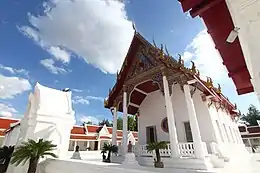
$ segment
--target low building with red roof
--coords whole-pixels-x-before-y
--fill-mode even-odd
[[[81,151],[88,150],[97,150],[101,149],[104,143],[106,142],[110,143],[112,140],[112,127],[107,127],[105,124],[104,126],[92,125],[85,124],[84,126],[82,125],[74,125],[73,129],[71,130],[69,150],[71,151],[74,150],[75,146],[79,146]],[[20,120],[11,118],[0,117],[0,145],[4,145],[8,139],[8,134],[9,136],[13,136],[14,135],[9,135],[10,133],[14,132],[14,129],[19,127],[20,123],[19,125]],[[118,129],[117,134],[117,144],[120,145],[122,140],[122,131]],[[129,138],[133,138],[136,142],[138,140],[137,133],[138,132],[129,132]]]
[[[239,126],[239,130],[241,134],[244,144],[248,147],[252,147],[255,146],[259,147],[260,145],[260,126],[248,126],[244,124]]]

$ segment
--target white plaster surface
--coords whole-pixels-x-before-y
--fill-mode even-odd
[[[162,169],[150,167],[134,167],[136,166],[130,167],[125,167],[124,165],[104,163],[100,161],[80,160],[54,160],[54,159],[43,161],[45,162],[40,163],[38,168],[37,173],[67,173],[82,172],[83,170],[87,170],[87,172],[111,173],[117,172],[132,173],[146,173],[148,172],[153,173],[157,172],[168,173],[191,173],[200,172],[231,173],[259,173],[260,167],[260,154],[251,154],[249,159],[246,160],[242,158],[238,159],[239,161],[234,162],[235,164],[231,163],[230,165],[225,168],[221,169],[214,169],[210,171],[189,170],[185,169],[178,169],[164,168]]]
[[[27,106],[27,110],[23,118],[20,123],[20,126],[17,130],[21,129],[19,135],[17,135],[16,131],[9,134],[11,135],[13,134],[16,139],[16,146],[29,139],[37,140],[41,138],[50,141],[57,146],[54,152],[59,158],[66,158],[69,146],[70,134],[72,128],[75,123],[74,111],[72,110],[71,97],[71,92],[65,92],[46,87],[41,85],[37,83],[34,89],[34,93],[30,93],[29,97],[29,101]],[[23,173],[27,170],[28,164],[22,166],[15,167],[11,164],[8,168],[7,173]],[[12,139],[11,142],[15,142],[15,139]]]

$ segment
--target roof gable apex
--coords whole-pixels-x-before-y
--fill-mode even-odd
[[[108,130],[106,125],[103,125],[102,129],[99,131],[99,136],[109,135],[110,134]]]

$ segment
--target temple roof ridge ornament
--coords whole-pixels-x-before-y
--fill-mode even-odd
[[[135,33],[137,32],[136,29],[135,24],[136,23],[132,22],[132,26]]]
[[[194,75],[198,72],[197,71],[194,61],[191,61],[192,65],[192,66],[190,70],[193,75]]]
[[[221,87],[219,83],[218,86],[218,87],[216,91],[217,94],[221,94],[222,90],[221,92]],[[229,102],[228,98],[227,99]]]
[[[206,85],[209,89],[213,88],[213,82],[211,78],[209,77],[207,77]]]

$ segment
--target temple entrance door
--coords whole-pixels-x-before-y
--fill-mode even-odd
[[[95,141],[94,146],[94,150],[98,150],[98,143],[99,145],[98,141]]]
[[[192,131],[191,130],[190,123],[188,122],[184,122],[185,133],[186,137],[186,142],[193,142]]]
[[[157,137],[156,126],[148,126],[150,127],[146,127],[146,138],[147,138],[146,142],[147,144],[152,142],[156,142],[157,141]]]

